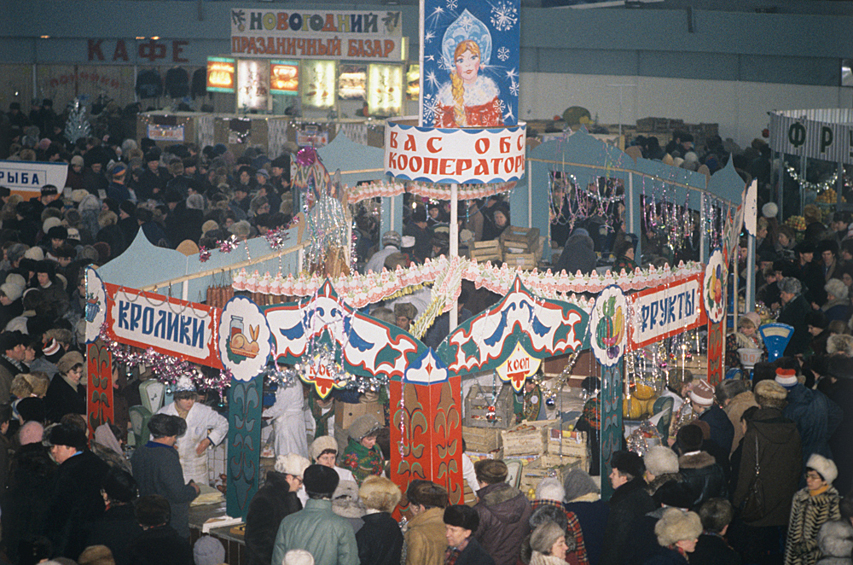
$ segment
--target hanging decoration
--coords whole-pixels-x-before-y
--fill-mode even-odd
[[[397,196],[404,193],[408,193],[425,198],[440,200],[450,200],[451,190],[450,185],[441,183],[437,184],[419,181],[395,182],[376,181],[360,184],[351,188],[347,186],[349,204],[354,204],[370,198]],[[458,200],[468,200],[484,198],[497,194],[509,192],[516,186],[516,181],[504,183],[472,184],[458,184]]]
[[[810,182],[800,176],[792,166],[786,164],[785,169],[789,176],[803,188],[821,193],[836,186],[838,179],[838,173],[837,171],[829,178],[823,182],[815,183]]]
[[[582,187],[575,176],[559,171],[551,171],[549,178],[549,198],[551,209],[550,213],[553,223],[569,226],[569,233],[573,230],[576,224],[593,217],[600,219],[610,232],[614,231],[613,220],[615,215],[612,208],[614,204],[624,202],[624,186],[621,179],[602,177],[593,177],[586,187]]]

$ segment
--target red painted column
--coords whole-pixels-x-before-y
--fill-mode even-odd
[[[112,356],[108,349],[98,341],[88,345],[87,354],[87,374],[88,378],[87,397],[87,422],[90,430],[90,434],[94,434],[94,430],[102,424],[108,422],[114,422],[114,409],[112,363]]]

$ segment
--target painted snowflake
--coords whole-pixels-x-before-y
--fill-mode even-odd
[[[510,94],[517,97],[519,93],[519,85],[517,82],[513,81],[510,84],[509,88]]]
[[[518,22],[518,9],[509,2],[501,1],[492,6],[491,15],[491,24],[499,31],[507,31],[514,27]]]
[[[458,4],[457,0],[447,0],[447,8],[450,10],[456,10]]]
[[[423,115],[424,123],[433,123],[438,111],[438,99],[437,95],[425,95],[423,98]]]
[[[508,48],[504,46],[503,46],[498,49],[497,53],[497,57],[502,61],[507,61],[510,55],[510,52]]]

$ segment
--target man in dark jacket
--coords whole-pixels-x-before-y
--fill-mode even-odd
[[[782,302],[782,306],[777,322],[794,326],[794,333],[784,352],[788,356],[804,353],[811,339],[805,321],[807,313],[811,311],[811,307],[803,296],[803,289],[801,281],[792,277],[785,277],[778,284]]]
[[[843,419],[830,440],[834,460],[838,468],[838,476],[833,484],[839,492],[849,492],[853,487],[853,451],[850,447],[853,443],[853,359],[840,355],[834,355],[830,357],[827,369],[827,374],[831,383],[828,394],[831,399],[840,406],[843,412]]]
[[[718,498],[707,501],[697,510],[701,520],[704,532],[699,537],[694,551],[690,556],[690,565],[741,565],[741,558],[729,545],[724,537],[735,513],[731,504],[728,500]]]
[[[720,406],[716,404],[714,396],[714,387],[705,380],[699,379],[693,381],[689,394],[693,403],[694,411],[700,414],[698,419],[707,423],[710,429],[710,440],[716,443],[727,456],[731,452],[734,435],[734,427],[727,415]]]
[[[306,458],[293,454],[277,457],[274,470],[268,471],[265,485],[258,490],[250,503],[246,519],[245,540],[247,552],[247,565],[270,565],[276,534],[283,518],[302,509],[302,505],[296,494],[302,484],[303,471],[311,464]]]
[[[103,514],[105,506],[100,491],[102,481],[108,470],[107,464],[87,449],[87,441],[85,432],[69,424],[59,424],[51,429],[47,437],[52,457],[59,463],[52,489],[51,502],[45,525],[45,534],[53,543],[54,555],[76,559],[85,548],[84,529],[85,523],[96,519]]]
[[[117,565],[130,565],[129,545],[143,532],[135,517],[133,503],[137,497],[137,489],[136,482],[130,473],[118,467],[111,467],[103,480],[102,489],[106,496],[108,504],[108,508],[98,520],[87,525],[87,533],[84,546],[103,545],[109,548]]]
[[[131,461],[133,475],[137,482],[141,496],[160,495],[169,502],[171,509],[171,520],[169,524],[184,539],[189,539],[189,503],[198,496],[199,488],[192,480],[185,484],[177,450],[174,447],[178,437],[186,432],[186,421],[180,417],[163,414],[154,414],[148,422],[152,440],[134,452]]]
[[[169,524],[170,520],[170,504],[164,497],[157,495],[147,495],[140,498],[135,507],[135,516],[143,531],[130,545],[129,550],[130,558],[132,565],[194,565],[192,550],[187,539],[182,538]]]
[[[632,532],[631,526],[634,522],[655,509],[657,505],[645,489],[646,483],[643,477],[645,470],[642,459],[636,453],[625,451],[616,451],[611,458],[612,470],[609,477],[612,486],[615,490],[609,501],[610,511],[604,533],[605,542],[599,563],[603,565],[621,565],[625,562],[627,542]]]
[[[728,494],[727,481],[725,474],[712,455],[705,451],[701,450],[703,442],[703,432],[699,426],[691,424],[678,429],[676,442],[680,456],[678,460],[679,472],[683,478],[684,482],[691,494],[692,499],[687,507],[691,509],[697,508],[704,502],[712,498],[727,498]]]
[[[446,551],[445,564],[450,565],[495,565],[495,561],[471,534],[481,526],[480,517],[476,509],[463,505],[451,505],[444,509],[444,522],[446,526],[446,538],[449,546]],[[527,517],[523,522],[527,524]],[[515,546],[517,552],[519,546]]]
[[[515,565],[518,558],[518,552],[522,542],[529,533],[528,521],[532,513],[532,508],[526,496],[520,491],[505,482],[508,474],[508,468],[502,460],[479,460],[475,465],[476,477],[480,487],[477,493],[479,500],[474,507],[478,515],[479,527],[475,529],[475,538],[483,548],[494,560],[497,565]]]
[[[738,536],[744,544],[738,548],[748,564],[757,561],[763,556],[776,554],[781,560],[782,536],[788,522],[793,497],[798,488],[802,465],[800,437],[795,424],[783,416],[782,411],[788,392],[773,380],[762,380],[757,384],[754,391],[759,407],[750,420],[743,441],[743,449],[736,488],[732,501],[735,507],[742,508],[750,493],[756,473],[756,462],[761,483],[762,502],[760,515],[745,522],[745,526]]]

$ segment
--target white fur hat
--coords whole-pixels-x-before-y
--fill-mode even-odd
[[[831,485],[837,477],[838,471],[835,463],[830,459],[816,453],[813,453],[807,461],[806,467],[814,470],[819,473],[826,483]]]
[[[276,458],[274,467],[275,471],[295,476],[301,479],[305,470],[310,464],[309,460],[297,454],[290,453],[286,455],[281,455]]]
[[[549,477],[542,480],[536,488],[536,499],[543,500],[554,500],[560,502],[562,502],[565,496],[565,489],[558,479],[551,477]]]
[[[321,436],[315,439],[310,446],[310,454],[313,460],[317,461],[322,452],[326,450],[334,450],[339,453],[339,447],[335,437],[326,435],[327,436]]]
[[[848,563],[853,547],[853,528],[850,523],[845,520],[831,521],[824,524],[819,531],[818,536],[818,546],[825,557],[847,558]],[[827,562],[835,562],[833,559]],[[838,561],[840,564],[844,561]]]
[[[314,565],[314,559],[311,553],[305,550],[297,549],[286,551],[286,553],[282,565]]]
[[[663,514],[656,524],[654,530],[658,540],[659,546],[666,547],[684,540],[693,540],[697,539],[703,530],[700,518],[695,512],[685,512],[676,508],[669,508]]]
[[[652,475],[658,476],[677,473],[679,470],[678,456],[673,450],[665,446],[654,446],[649,449],[643,457],[646,468]]]

